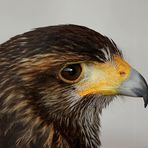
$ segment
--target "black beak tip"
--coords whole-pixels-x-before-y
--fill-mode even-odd
[[[146,108],[148,103],[145,103],[144,106]]]
[[[144,107],[146,108],[148,104],[148,97],[144,97]]]

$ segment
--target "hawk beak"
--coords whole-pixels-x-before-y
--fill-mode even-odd
[[[93,93],[101,95],[122,95],[136,97],[143,97],[144,101],[144,106],[146,107],[148,103],[148,86],[143,76],[130,66],[125,60],[120,57],[115,55],[113,58],[112,62],[100,63],[95,63],[90,66],[87,65],[86,68],[85,73],[87,74],[86,81],[84,78],[83,81],[79,83],[81,90],[78,92],[80,96],[84,96],[88,94],[92,94]]]
[[[129,77],[120,85],[117,91],[120,95],[130,96],[135,97],[143,97],[144,102],[144,106],[146,107],[148,103],[148,86],[145,79],[143,77],[140,73],[135,70],[136,69],[131,68]]]

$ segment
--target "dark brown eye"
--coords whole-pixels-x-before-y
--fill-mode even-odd
[[[60,78],[64,81],[68,83],[73,83],[78,82],[79,79],[82,73],[82,64],[78,64],[80,63],[76,64],[71,64],[64,67],[60,72]]]

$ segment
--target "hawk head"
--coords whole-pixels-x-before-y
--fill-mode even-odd
[[[73,147],[97,147],[100,145],[99,132],[100,121],[99,116],[103,108],[113,100],[115,96],[120,95],[139,97],[143,97],[146,108],[148,101],[148,87],[143,77],[125,61],[120,51],[114,42],[110,39],[86,27],[74,25],[59,25],[35,29],[35,30],[14,37],[0,46],[0,75],[1,107],[1,111],[9,116],[13,114],[14,115],[12,123],[20,123],[24,129],[17,132],[19,136],[16,136],[16,143],[21,145],[30,144],[35,139],[42,139],[40,143],[51,145],[55,145],[61,143],[64,147],[64,144]],[[56,137],[62,136],[61,141],[56,140]]]

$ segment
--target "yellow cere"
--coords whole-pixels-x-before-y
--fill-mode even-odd
[[[84,79],[83,79],[77,84],[79,89],[78,88],[78,93],[80,96],[84,96],[88,94],[93,94],[95,93],[103,95],[113,95],[117,94],[117,89],[121,84],[121,83],[127,79],[130,74],[130,65],[120,57],[116,55],[115,54],[112,61],[108,61],[105,63],[94,62],[87,64],[89,63],[84,63],[84,72],[85,74]]]

